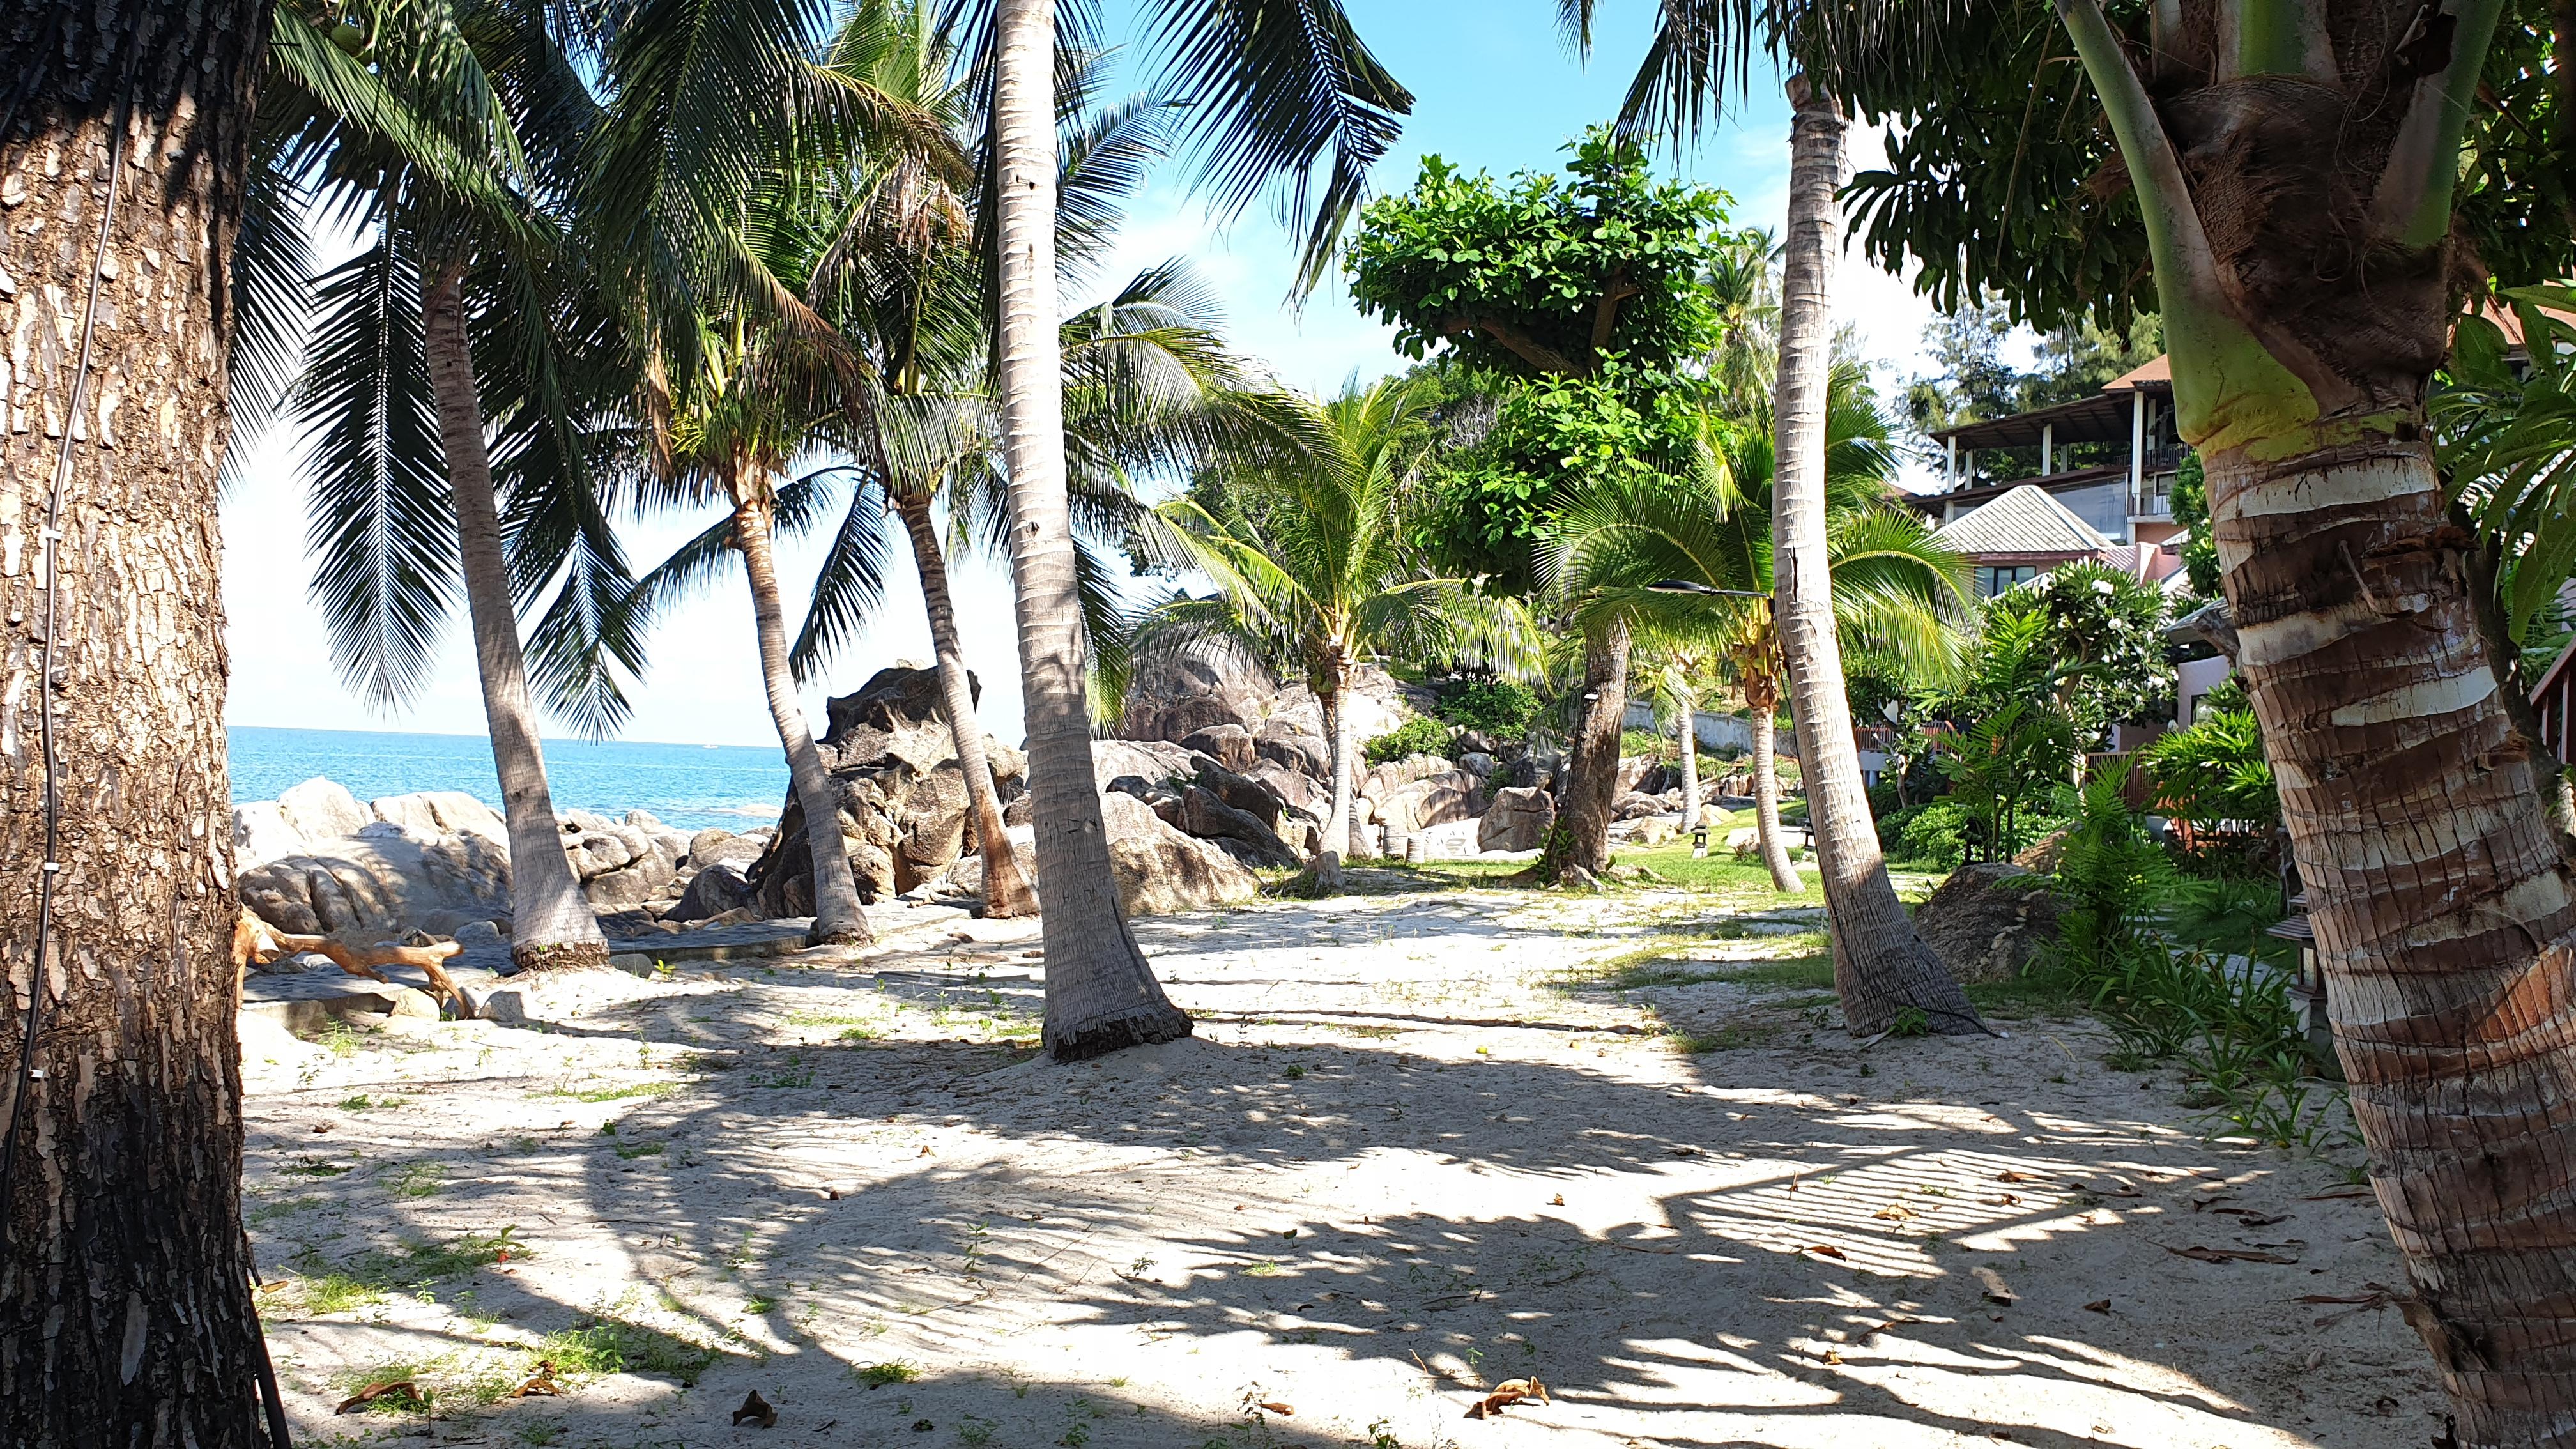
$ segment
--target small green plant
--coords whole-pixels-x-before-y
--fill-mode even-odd
[[[956,1436],[959,1444],[971,1447],[993,1444],[997,1427],[994,1421],[967,1415],[962,1418],[956,1428]]]
[[[1486,734],[1499,743],[1515,743],[1525,739],[1530,722],[1541,706],[1536,693],[1525,684],[1503,679],[1473,678],[1440,685],[1434,714],[1453,726]]]
[[[657,1330],[613,1318],[592,1317],[572,1328],[550,1335],[535,1349],[539,1357],[554,1361],[560,1372],[574,1374],[638,1373],[669,1377],[691,1387],[718,1356],[714,1350]]]
[[[334,1385],[353,1398],[371,1389],[380,1391],[343,1411],[368,1414],[423,1415],[433,1412],[436,1397],[434,1391],[420,1386],[418,1382],[424,1375],[421,1368],[407,1362],[395,1362],[361,1370],[351,1370],[334,1376]],[[395,1385],[388,1391],[381,1391],[385,1385]]]
[[[515,1431],[515,1437],[522,1442],[542,1449],[557,1442],[567,1431],[563,1424],[550,1422],[530,1422],[520,1425]]]
[[[445,1166],[439,1162],[416,1161],[398,1167],[388,1181],[388,1191],[397,1198],[416,1200],[435,1196],[445,1185]]]
[[[1900,1009],[1888,1030],[1890,1036],[1901,1038],[1923,1037],[1931,1034],[1931,1024],[1927,1013],[1921,1007],[1909,1005]]]
[[[342,1164],[320,1159],[304,1159],[280,1169],[283,1174],[308,1177],[329,1177],[341,1175],[353,1170],[353,1164]]]
[[[564,1097],[587,1103],[598,1103],[636,1098],[657,1098],[683,1090],[685,1083],[662,1081],[584,1088],[554,1088],[545,1095]]]
[[[1453,731],[1438,720],[1427,717],[1417,717],[1368,741],[1363,747],[1363,755],[1370,764],[1382,764],[1419,754],[1446,756],[1452,744]]]
[[[1302,1079],[1307,1073],[1307,1069],[1302,1065],[1296,1065],[1292,1064],[1284,1069],[1283,1076],[1291,1080]]]
[[[908,1361],[895,1360],[858,1367],[851,1372],[858,1382],[871,1390],[892,1384],[911,1383],[919,1380],[922,1375],[921,1369]]]
[[[1366,1431],[1370,1436],[1368,1449],[1403,1449],[1400,1440],[1392,1431],[1390,1421],[1384,1418],[1371,1421]]]
[[[1247,1276],[1258,1277],[1270,1277],[1283,1276],[1286,1270],[1276,1261],[1265,1260],[1251,1265],[1244,1270]]]
[[[619,1158],[629,1160],[646,1157],[662,1155],[666,1150],[666,1144],[659,1142],[645,1142],[632,1144],[622,1143],[615,1144],[614,1151]]]
[[[356,1094],[341,1100],[337,1105],[339,1110],[347,1112],[362,1112],[372,1110],[396,1108],[407,1104],[408,1098],[395,1096],[381,1097],[372,1097],[366,1094]]]

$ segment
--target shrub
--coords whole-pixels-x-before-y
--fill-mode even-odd
[[[1674,742],[1669,738],[1653,732],[1633,729],[1623,729],[1621,739],[1620,752],[1623,757],[1639,757],[1662,759],[1672,755],[1674,751]]]
[[[1430,717],[1416,717],[1405,722],[1393,730],[1369,740],[1363,747],[1363,756],[1370,764],[1382,764],[1417,754],[1446,755],[1450,750],[1453,736],[1449,727]]]
[[[1943,869],[1952,869],[1965,862],[1972,823],[1971,813],[1956,800],[1945,798],[1916,809],[1896,831],[1900,855]]]
[[[1537,695],[1526,685],[1499,679],[1468,679],[1441,686],[1434,712],[1442,720],[1461,729],[1481,731],[1499,742],[1518,742],[1525,739],[1530,721],[1541,707]]]

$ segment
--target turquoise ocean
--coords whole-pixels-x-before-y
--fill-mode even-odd
[[[551,793],[557,810],[586,809],[617,819],[630,809],[645,809],[675,829],[743,828],[776,820],[788,784],[787,772],[779,748],[549,740],[543,744]],[[228,728],[231,792],[236,803],[274,799],[289,786],[324,775],[346,787],[360,800],[427,790],[461,790],[498,808],[499,792],[488,740],[481,736],[237,726]]]

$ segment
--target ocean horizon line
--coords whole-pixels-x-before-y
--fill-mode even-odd
[[[489,742],[489,733],[424,730],[371,729],[226,723],[226,730],[260,730],[290,733],[422,738]],[[539,736],[541,746],[593,747],[627,745],[650,747],[704,749],[765,749],[783,754],[783,748],[775,741],[746,744],[723,742],[630,739],[622,737],[595,740],[576,737]]]

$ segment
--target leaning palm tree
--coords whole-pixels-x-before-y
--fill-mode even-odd
[[[794,802],[812,869],[814,915],[807,939],[817,945],[871,940],[840,822],[838,796],[804,716],[790,662],[790,644],[773,548],[782,513],[792,525],[812,502],[810,489],[796,490],[789,470],[796,459],[823,443],[842,406],[829,363],[783,325],[756,327],[738,317],[704,319],[689,354],[697,364],[691,373],[674,375],[669,420],[654,444],[649,474],[639,488],[649,505],[686,507],[715,502],[727,510],[719,523],[639,580],[628,607],[639,619],[664,609],[678,593],[711,580],[714,560],[729,551],[739,558],[749,595],[766,698],[789,768]],[[777,217],[759,233],[770,238],[796,234],[796,228]]]
[[[1697,641],[1723,657],[1753,715],[1756,814],[1765,864],[1782,891],[1804,888],[1787,856],[1779,825],[1773,718],[1781,701],[1782,645],[1773,603],[1775,473],[1768,436],[1711,420],[1704,429],[1706,464],[1685,480],[1605,486],[1578,496],[1555,519],[1548,560],[1549,577],[1574,604],[1577,617],[1626,616],[1643,632]],[[1885,423],[1856,368],[1837,369],[1827,451],[1829,576],[1838,626],[1919,676],[1938,678],[1956,671],[1957,620],[1968,598],[1963,560],[1931,539],[1927,524],[1887,500],[1894,459]],[[1974,1014],[1962,998],[1933,1005]]]
[[[1832,90],[1802,72],[1786,81],[1794,113],[1771,421],[1780,468],[1774,513],[1777,630],[1791,693],[1810,820],[1831,927],[1838,991],[1854,1033],[1884,1031],[1908,1006],[1930,1012],[1950,1030],[1980,1029],[1951,1010],[1957,990],[1897,899],[1862,785],[1832,595],[1824,452],[1833,327],[1830,284],[1841,231],[1836,198],[1843,167],[1844,110]],[[1669,0],[1659,7],[1656,35],[1622,105],[1621,129],[1682,139],[1698,135],[1727,91],[1742,93],[1754,50],[1785,56],[1837,50],[1845,38],[1888,19],[1886,6],[1837,7],[1800,0]],[[1561,21],[1587,49],[1596,0],[1559,0]],[[1950,15],[1939,7],[1922,7],[1918,22],[1932,28]]]
[[[1538,669],[1538,631],[1521,602],[1484,594],[1469,580],[1426,575],[1411,541],[1405,495],[1427,434],[1400,378],[1354,386],[1321,409],[1332,449],[1304,463],[1245,468],[1230,482],[1258,496],[1259,509],[1230,509],[1223,519],[1187,497],[1162,507],[1192,560],[1217,586],[1210,598],[1177,597],[1154,608],[1138,630],[1138,648],[1149,651],[1214,637],[1301,666],[1322,710],[1331,776],[1329,814],[1309,878],[1316,889],[1338,890],[1352,831],[1353,743],[1347,693],[1358,667],[1380,657],[1439,658],[1489,664],[1512,676],[1530,676]]]
[[[609,627],[626,572],[597,493],[590,423],[615,385],[591,365],[597,314],[585,294],[560,182],[596,115],[565,51],[581,39],[579,10],[533,12],[463,0],[431,17],[452,23],[379,25],[362,63],[284,19],[274,83],[260,100],[260,176],[244,226],[255,237],[298,226],[303,202],[364,217],[367,244],[308,288],[286,269],[246,268],[245,331],[288,374],[244,398],[253,417],[277,399],[311,437],[310,540],[320,560],[312,583],[335,661],[352,686],[378,707],[399,707],[425,684],[438,630],[462,583],[511,854],[512,957],[522,967],[606,964],[606,941],[563,851],[539,742],[538,697],[588,731],[609,729],[626,710],[614,673],[636,661],[634,644]],[[319,315],[300,353],[281,347],[284,316],[318,304]],[[538,606],[536,690],[522,646],[519,605]]]
[[[995,346],[1010,488],[1011,544],[1048,964],[1047,1044],[1057,1059],[1072,1059],[1186,1035],[1190,1020],[1165,999],[1120,912],[1092,781],[1081,594],[1063,443],[1061,366],[1056,354],[1057,5],[1054,0],[996,0],[989,42],[973,48],[991,67],[992,224],[999,290]],[[1387,149],[1411,98],[1360,44],[1337,0],[1174,0],[1158,8],[1170,92],[1193,119],[1192,137],[1222,210],[1237,211],[1275,179],[1289,180],[1288,206],[1316,217],[1308,238],[1306,276],[1318,276],[1331,239],[1360,200],[1367,166]],[[1330,151],[1332,164],[1319,194],[1307,186],[1311,168]]]

